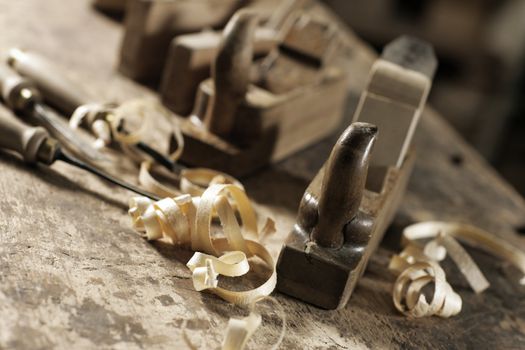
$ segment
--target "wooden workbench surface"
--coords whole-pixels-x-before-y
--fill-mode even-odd
[[[194,291],[183,261],[190,254],[146,242],[132,230],[126,213],[128,193],[65,165],[56,164],[50,169],[29,167],[10,154],[0,152],[0,348],[172,348],[184,348],[180,328],[186,320],[188,335],[206,348],[219,348],[228,317],[242,315],[243,311],[209,294]],[[435,113],[429,110],[425,113],[414,140],[419,155],[409,188],[395,221],[346,308],[339,311],[324,311],[276,293],[287,314],[287,328],[282,349],[369,348],[496,349],[525,348],[525,288],[518,285],[516,275],[503,262],[477,250],[469,249],[491,283],[491,288],[479,295],[474,294],[452,264],[444,264],[451,283],[463,298],[463,310],[460,315],[449,319],[432,318],[410,320],[396,312],[391,300],[392,278],[386,268],[390,255],[398,249],[399,233],[405,225],[421,220],[444,219],[473,223],[525,249],[525,239],[516,233],[525,227],[525,202]],[[39,0],[0,1],[0,50],[16,46],[42,52],[84,81],[91,91],[111,101],[154,94],[120,75],[113,69],[122,33],[120,24],[92,10],[87,1]],[[291,227],[299,200],[306,186],[326,157],[336,138],[336,136],[244,181],[248,192],[256,202],[260,216],[270,215],[276,220],[278,231],[270,243],[274,255]],[[348,120],[373,58],[369,51],[356,42],[352,88],[354,92],[349,104]],[[251,348],[265,348],[279,333],[279,317],[269,308],[261,329],[250,344]]]

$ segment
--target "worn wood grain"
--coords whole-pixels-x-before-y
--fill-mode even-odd
[[[65,165],[55,165],[50,169],[29,167],[10,154],[0,152],[0,348],[127,348],[183,348],[181,325],[187,320],[188,335],[206,348],[219,348],[227,318],[245,312],[209,294],[194,292],[184,261],[191,254],[158,244],[149,244],[132,231],[126,213],[128,193]],[[514,231],[525,224],[525,202],[430,108],[424,115],[414,140],[419,154],[407,193],[395,220],[382,245],[371,261],[347,307],[339,311],[324,311],[276,293],[288,316],[288,328],[282,349],[373,348],[445,349],[458,348],[518,349],[525,347],[525,290],[516,283],[515,275],[502,262],[476,250],[469,249],[493,286],[482,295],[475,295],[452,264],[445,264],[451,283],[464,299],[464,311],[452,319],[428,318],[417,322],[396,313],[391,300],[392,279],[386,268],[389,256],[396,250],[401,227],[418,220],[451,219],[475,224],[525,249],[525,240]],[[114,68],[122,32],[119,24],[93,11],[88,1],[34,0],[7,1],[0,0],[0,49],[18,46],[33,49],[50,57],[85,81],[88,88],[109,100],[119,100],[153,94],[148,90],[117,74]],[[278,232],[268,241],[274,255],[294,222],[297,206],[305,188],[324,161],[336,139],[334,137],[246,180],[247,191],[256,201],[261,218],[269,214],[276,219]],[[349,119],[372,58],[365,47],[359,47],[354,56],[355,73],[351,83],[355,93],[349,102]],[[269,310],[263,328],[249,345],[253,348],[263,348],[279,331],[279,321],[274,311]]]

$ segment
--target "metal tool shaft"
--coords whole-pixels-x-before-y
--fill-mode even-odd
[[[149,192],[143,190],[137,187],[119,179],[109,174],[87,164],[65,153],[64,153],[60,148],[56,155],[56,159],[85,170],[102,178],[112,183],[124,188],[128,190],[155,200],[159,200],[161,198]]]
[[[43,126],[53,134],[53,135],[74,148],[74,149],[90,159],[97,161],[108,161],[109,159],[90,145],[81,139],[69,128],[64,126],[51,111],[39,103],[35,103],[30,111],[28,111],[38,124]]]
[[[135,146],[140,150],[152,157],[155,161],[170,171],[176,173],[180,173],[185,167],[173,161],[151,147],[147,144],[143,142],[138,142]]]

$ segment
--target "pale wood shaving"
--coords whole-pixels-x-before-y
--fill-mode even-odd
[[[426,317],[434,315],[446,318],[457,314],[461,311],[462,303],[461,298],[446,281],[445,274],[441,267],[434,261],[429,260],[427,261],[418,261],[405,268],[398,277],[394,285],[393,298],[395,307],[401,312],[408,316],[415,317]],[[434,292],[430,303],[429,303],[422,289],[430,283],[434,283]]]
[[[281,319],[281,330],[277,338],[272,345],[268,345],[264,347],[265,349],[274,350],[278,349],[284,338],[286,330],[286,314],[282,305],[274,298],[265,296],[258,299],[253,302],[250,307],[250,312],[249,316],[242,319],[237,319],[231,318],[228,323],[224,340],[222,346],[222,350],[240,350],[244,348],[256,329],[262,323],[261,312],[257,308],[258,302],[263,300],[270,301],[274,306],[271,310],[278,310],[278,314]]]
[[[525,254],[515,247],[483,230],[473,226],[459,223],[443,222],[424,222],[409,226],[403,231],[402,244],[406,247],[401,253],[392,257],[388,268],[399,275],[394,285],[393,300],[397,309],[408,316],[417,317],[436,315],[443,317],[450,317],[460,312],[462,302],[460,297],[446,281],[445,274],[437,262],[445,258],[447,254],[451,257],[476,293],[480,293],[490,286],[488,282],[478,267],[466,251],[455,239],[456,238],[510,262],[525,273]],[[430,283],[434,283],[434,295],[430,304],[421,290]],[[433,239],[424,244],[420,244],[423,239]],[[520,283],[525,283],[525,278],[521,278]]]
[[[252,312],[247,317],[240,319],[230,318],[227,325],[226,334],[222,346],[222,350],[234,350],[243,349],[248,341],[251,337],[255,331],[260,325],[262,321],[262,317],[258,313]]]
[[[100,148],[107,146],[113,142],[117,142],[126,155],[141,165],[138,176],[138,182],[144,189],[161,197],[175,197],[185,193],[194,196],[200,196],[206,188],[213,184],[233,184],[242,187],[239,181],[227,174],[210,169],[201,168],[183,169],[178,176],[180,184],[180,190],[165,185],[155,179],[151,172],[158,166],[153,159],[143,153],[134,151],[130,146],[137,144],[142,139],[147,127],[146,120],[151,113],[162,116],[170,120],[170,124],[172,128],[171,132],[178,147],[167,157],[175,162],[180,158],[184,149],[184,138],[178,120],[171,115],[166,109],[153,100],[149,99],[133,99],[119,105],[110,103],[106,104],[93,103],[80,106],[72,114],[69,125],[73,128],[77,128],[85,118],[94,119],[90,129],[96,138],[93,146]],[[138,128],[132,132],[122,132],[120,127],[130,115],[139,117]]]
[[[516,247],[502,239],[492,234],[477,227],[467,224],[451,222],[429,221],[407,226],[403,232],[402,240],[402,244],[406,245],[412,242],[416,244],[421,240],[426,239],[436,238],[440,232],[453,237],[471,246],[484,250],[484,251],[510,263],[522,272],[523,276],[519,281],[520,285],[525,285],[525,253]]]
[[[244,191],[235,185],[218,184],[210,186],[199,198],[185,195],[173,198],[166,198],[156,202],[143,197],[131,198],[129,212],[135,228],[144,234],[147,239],[169,238],[172,242],[188,247],[197,252],[187,264],[192,271],[194,284],[197,290],[208,290],[224,299],[233,303],[247,305],[264,295],[269,295],[275,287],[276,281],[275,265],[272,256],[257,240],[259,235],[255,213]],[[230,276],[239,276],[240,271],[246,273],[247,257],[258,256],[272,269],[271,276],[257,288],[245,291],[231,291],[218,287],[216,281],[219,274]],[[214,238],[211,234],[211,218],[216,211],[223,229],[224,238]],[[235,202],[242,224],[242,230],[236,217],[235,212],[228,198]],[[244,269],[238,270],[241,265]]]
[[[441,245],[458,267],[475,293],[480,293],[489,287],[490,285],[477,265],[470,256],[464,249],[452,236],[448,235],[440,234],[435,241]]]
[[[157,239],[166,238],[177,244],[189,247],[196,252],[186,265],[192,272],[193,287],[198,291],[207,290],[230,302],[241,305],[253,305],[263,297],[268,296],[274,289],[277,281],[275,266],[272,256],[264,246],[257,242],[259,235],[255,213],[243,189],[232,184],[214,184],[207,188],[200,197],[192,197],[186,194],[174,198],[168,197],[155,202],[145,197],[133,197],[129,204],[133,227],[140,232],[148,239]],[[250,269],[248,258],[252,256],[256,256],[263,260],[272,270],[269,278],[257,288],[244,291],[231,291],[218,286],[218,275],[233,277],[245,275]],[[235,349],[242,349],[261,322],[261,316],[253,312],[244,319],[230,319],[222,349],[226,350]],[[225,237],[217,238],[211,236],[211,219],[215,212],[218,217]],[[265,235],[275,230],[274,221],[268,220],[261,233]],[[236,216],[230,200],[234,202],[242,223],[242,231]],[[283,311],[283,328],[275,349],[280,343],[284,335],[285,320]],[[195,348],[183,329],[183,336],[191,347]]]

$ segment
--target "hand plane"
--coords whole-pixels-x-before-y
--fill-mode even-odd
[[[185,139],[185,148],[181,160],[189,165],[213,168],[237,176],[243,176],[270,162],[280,160],[331,133],[340,123],[346,95],[347,73],[343,67],[333,63],[333,56],[342,55],[343,40],[339,34],[338,27],[326,18],[320,19],[300,11],[293,19],[274,50],[261,60],[254,62],[254,37],[259,19],[257,12],[241,9],[234,15],[225,28],[211,71],[211,78],[200,83],[192,114],[181,123]]]
[[[366,89],[362,94],[352,123],[340,137],[326,162],[306,190],[300,204],[297,220],[280,254],[277,265],[278,282],[277,287],[279,291],[325,309],[343,308],[347,303],[371,255],[378,245],[394,215],[408,181],[414,160],[414,153],[410,147],[412,137],[429,92],[433,75],[437,64],[432,48],[427,44],[414,38],[402,37],[386,46],[381,57],[373,64]]]
[[[216,57],[222,38],[222,30],[205,30],[199,32],[179,35],[172,39],[163,71],[159,92],[163,103],[176,114],[187,117],[192,111],[199,85],[203,81],[209,78],[212,64]],[[259,13],[261,25],[256,27],[254,34],[253,54],[256,60],[267,55],[276,48],[283,35],[287,31],[296,13],[304,7],[306,0],[286,0],[279,3],[268,17],[263,13]]]
[[[126,7],[126,14],[124,22],[124,35],[120,50],[119,71],[130,78],[143,82],[157,82],[163,70],[170,44],[173,38],[183,34],[196,33],[208,28],[222,28],[235,11],[241,7],[247,7],[264,8],[268,13],[280,0],[201,0],[197,1],[175,0],[129,0]]]

